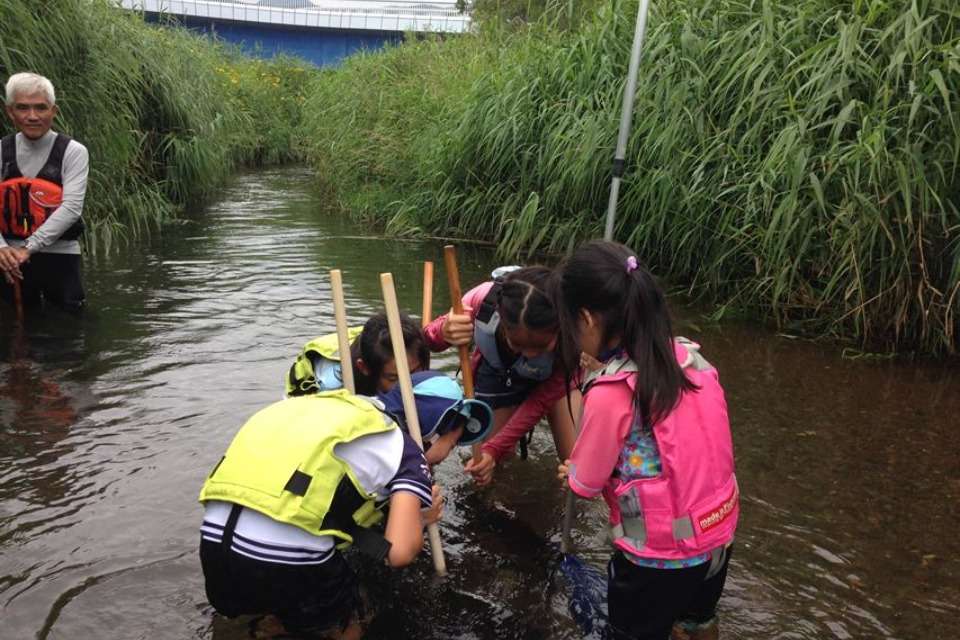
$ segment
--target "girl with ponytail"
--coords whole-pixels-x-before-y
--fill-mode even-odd
[[[559,350],[567,371],[579,371],[577,378],[584,396],[581,430],[569,459],[558,470],[575,494],[588,499],[602,494],[609,507],[614,553],[609,566],[608,601],[611,631],[614,638],[651,640],[719,638],[715,609],[724,585],[740,505],[726,404],[716,369],[699,354],[699,344],[674,336],[664,292],[630,249],[614,242],[594,241],[579,247],[559,269],[554,294],[558,310],[561,341]]]

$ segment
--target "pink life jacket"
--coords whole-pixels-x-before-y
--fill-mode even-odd
[[[658,477],[627,480],[613,477],[605,492],[610,511],[610,522],[615,546],[636,556],[663,559],[682,559],[705,553],[728,544],[733,540],[739,514],[739,492],[734,470],[733,448],[725,398],[716,369],[699,354],[699,345],[679,336],[675,341],[675,354],[686,375],[700,389],[683,393],[677,405],[664,419],[654,425],[653,432],[661,456],[662,472]],[[587,385],[626,381],[633,392],[637,383],[637,366],[624,357],[613,361],[602,369],[587,376]]]

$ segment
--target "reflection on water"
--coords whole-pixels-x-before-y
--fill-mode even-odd
[[[206,604],[196,552],[201,509],[195,501],[202,480],[246,416],[282,395],[282,376],[305,340],[333,329],[327,270],[343,268],[350,319],[358,323],[380,306],[379,271],[393,271],[402,307],[419,310],[422,259],[443,263],[439,244],[364,237],[356,224],[322,214],[322,203],[307,190],[309,175],[296,169],[239,176],[218,203],[147,244],[87,265],[90,310],[79,319],[56,314],[29,317],[21,336],[12,328],[9,307],[0,310],[0,638],[246,638],[245,623],[215,618]],[[832,347],[786,340],[746,325],[701,326],[689,310],[680,324],[719,368],[730,402],[744,502],[738,545],[722,610],[727,638],[929,638],[953,626],[960,613],[960,544],[954,530],[960,519],[959,372],[946,366],[843,361]],[[415,567],[396,575],[363,565],[377,611],[370,638],[581,638],[570,614],[571,577],[559,570],[559,526],[563,500],[553,481],[554,457],[549,434],[537,433],[528,462],[512,461],[499,469],[494,488],[475,492],[452,458],[438,472],[451,501],[441,528],[451,574],[436,580],[427,555]],[[576,536],[579,558],[600,569],[608,554],[601,503],[582,504]],[[495,265],[490,252],[461,247],[461,276],[465,286],[478,281]],[[438,273],[435,313],[448,303]],[[435,360],[450,371],[457,366],[452,353]]]

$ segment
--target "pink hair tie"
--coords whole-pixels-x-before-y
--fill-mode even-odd
[[[626,260],[626,273],[630,273],[638,268],[638,262],[636,256],[629,256]]]

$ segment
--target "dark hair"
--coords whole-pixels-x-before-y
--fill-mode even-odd
[[[560,266],[554,291],[560,316],[561,342],[560,354],[567,371],[576,371],[579,367],[580,350],[578,331],[578,318],[581,308],[599,314],[602,323],[601,344],[608,344],[610,340],[619,338],[620,345],[638,368],[638,382],[633,402],[645,426],[651,426],[665,417],[676,405],[682,393],[699,388],[686,377],[675,356],[671,318],[664,293],[648,269],[638,261],[633,251],[621,244],[607,241],[592,241],[581,246]]]
[[[507,325],[525,328],[532,331],[543,331],[556,330],[559,325],[559,318],[549,292],[553,271],[546,266],[529,266],[509,272],[503,279],[497,306],[501,318]]]
[[[366,375],[355,366],[354,374],[356,393],[364,395],[375,395],[378,391],[378,383],[385,365],[394,359],[394,355],[385,311],[380,312],[367,319],[362,331],[351,346],[351,356],[354,363],[361,358],[370,372]],[[429,369],[430,361],[430,352],[418,323],[402,312],[400,318],[404,342],[408,353],[415,353],[421,369]]]

